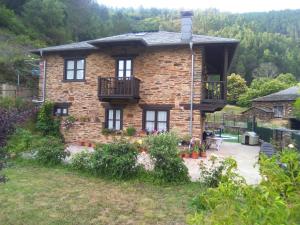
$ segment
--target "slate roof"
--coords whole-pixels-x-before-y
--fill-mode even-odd
[[[300,86],[298,85],[299,86],[294,86],[289,88],[272,94],[254,99],[253,102],[257,102],[276,101],[293,101],[300,97]]]
[[[175,32],[160,31],[158,32],[130,33],[113,36],[86,41],[68,44],[37,49],[32,51],[34,53],[38,53],[42,50],[44,52],[66,51],[73,50],[93,49],[97,49],[96,45],[106,44],[110,43],[131,42],[139,42],[147,46],[162,46],[179,45],[190,44],[187,42],[181,40],[181,33]],[[210,44],[214,43],[216,44],[221,43],[234,44],[238,44],[238,41],[234,39],[225,38],[209,36],[201,35],[192,35],[192,42],[195,44]]]
[[[253,106],[248,109],[242,112],[242,114],[243,114],[249,111],[249,110],[256,109],[260,110],[267,113],[273,113],[273,110],[269,108],[265,107],[261,107]]]

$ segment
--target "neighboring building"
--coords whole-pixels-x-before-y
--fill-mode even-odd
[[[279,118],[284,119],[293,118],[293,105],[295,101],[300,95],[300,86],[294,86],[289,88],[269,95],[257,98],[252,101],[252,107],[242,113],[245,116],[255,116],[260,119],[265,120],[269,120],[275,118]]]
[[[104,128],[119,130],[132,126],[138,130],[159,131],[177,130],[182,135],[190,133],[194,136],[201,137],[204,125],[205,113],[220,110],[226,105],[226,83],[228,71],[238,44],[238,40],[192,34],[192,12],[186,11],[181,13],[182,21],[181,33],[160,31],[156,32],[130,33],[88,41],[57,46],[34,50],[33,53],[38,54],[46,61],[45,72],[45,99],[56,103],[56,113],[63,116],[68,115],[74,116],[77,120],[74,126],[68,131],[63,131],[67,142],[75,142],[83,140],[94,142],[106,141],[110,139],[100,133]]]

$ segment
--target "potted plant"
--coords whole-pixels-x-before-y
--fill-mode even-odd
[[[196,159],[200,158],[199,157],[199,146],[197,145],[196,144],[193,148],[191,155],[191,158]]]
[[[190,156],[189,149],[188,151],[187,149],[183,151],[183,158],[189,158]]]
[[[184,135],[182,138],[181,145],[184,146],[189,146],[191,140],[191,136],[189,135]]]
[[[200,148],[200,157],[206,158],[207,157],[206,152],[206,145],[203,143]]]

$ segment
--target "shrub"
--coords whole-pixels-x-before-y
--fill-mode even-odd
[[[129,136],[134,136],[136,133],[136,129],[133,127],[128,127],[126,130],[126,135]]]
[[[6,140],[9,134],[10,134],[14,131],[16,124],[20,124],[24,122],[35,114],[36,110],[34,107],[30,107],[23,109],[14,108],[10,107],[8,108],[0,107],[0,146],[4,146],[6,142]]]
[[[102,145],[101,147],[97,146],[94,153],[92,154],[91,161],[92,169],[96,174],[103,175],[115,178],[128,178],[134,175],[138,171],[138,167],[136,163],[138,152],[136,148],[133,144],[129,143],[124,140],[120,140],[113,143],[109,144]]]
[[[39,162],[46,165],[55,165],[61,163],[63,159],[67,156],[67,152],[64,151],[64,146],[62,142],[59,138],[51,136],[46,136],[48,137],[45,137],[35,141],[32,147],[32,149],[35,154],[35,159]]]
[[[20,128],[17,128],[15,132],[10,136],[6,146],[7,151],[12,153],[16,153],[16,154],[27,151],[28,151],[32,150],[30,149],[34,140],[34,135],[28,130]]]
[[[188,220],[189,224],[252,224],[274,225],[281,224],[299,224],[300,218],[299,214],[300,190],[300,166],[299,164],[300,154],[294,151],[284,151],[280,154],[269,158],[262,156],[260,162],[260,167],[263,180],[258,186],[247,185],[233,170],[237,167],[233,160],[228,161],[228,169],[224,171],[220,182],[218,188],[209,188],[205,191],[200,193],[192,202],[196,210],[196,214],[189,216]]]
[[[5,175],[3,174],[1,174],[1,171],[5,166],[6,152],[4,148],[0,147],[0,179],[0,183],[2,183],[6,182],[7,179]]]
[[[212,156],[209,160],[211,163],[209,167],[205,165],[203,161],[200,162],[200,172],[201,176],[200,181],[204,186],[215,188],[213,187],[218,187],[222,179],[224,179],[224,175],[226,175],[229,169],[236,168],[237,166],[235,161],[229,158],[228,159],[217,162],[217,157]]]
[[[0,108],[9,109],[14,109],[23,110],[28,109],[33,107],[32,102],[26,101],[22,99],[17,97],[18,98],[8,97],[0,97]]]
[[[189,180],[188,174],[188,170],[184,164],[182,159],[179,157],[178,142],[178,137],[173,133],[161,133],[163,134],[149,136],[147,140],[146,140],[149,146],[149,151],[150,155],[154,162],[154,175],[160,180],[167,182],[185,182]]]
[[[91,163],[92,153],[91,153],[87,151],[83,151],[81,152],[76,154],[72,157],[71,162],[71,167],[77,170],[87,171],[91,169]]]
[[[54,117],[53,115],[53,111],[54,103],[50,102],[45,102],[41,107],[39,110],[37,120],[37,125],[36,123],[37,130],[39,130],[44,135],[61,136],[60,133],[60,120]]]

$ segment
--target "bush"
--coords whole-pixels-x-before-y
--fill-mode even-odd
[[[37,120],[36,128],[44,135],[59,136],[57,137],[61,136],[60,131],[60,120],[54,117],[53,113],[54,103],[50,102],[45,102],[41,107],[39,110]]]
[[[211,163],[209,167],[202,161],[200,163],[200,172],[201,176],[200,181],[204,186],[211,187],[211,188],[218,187],[220,183],[224,178],[224,174],[227,174],[227,170],[238,167],[235,161],[229,158],[228,159],[217,162],[217,157],[212,157],[208,160],[212,162]]]
[[[126,130],[126,135],[129,136],[134,136],[136,133],[136,129],[133,127],[128,127]]]
[[[13,109],[23,110],[28,109],[33,107],[33,106],[32,102],[28,101],[26,101],[18,97],[17,98],[9,97],[0,97],[0,108],[9,109]]]
[[[100,147],[98,145],[91,157],[91,163],[92,169],[96,174],[103,175],[115,178],[120,178],[122,179],[131,177],[137,173],[139,167],[138,167],[136,162],[138,153],[137,149],[134,145],[129,143],[124,140],[120,140],[110,144],[106,144]]]
[[[192,201],[197,213],[190,215],[188,220],[189,224],[229,224],[261,224],[266,225],[289,224],[299,224],[300,218],[299,214],[300,190],[300,166],[299,162],[300,156],[296,151],[284,151],[280,154],[269,158],[262,156],[260,162],[260,167],[263,180],[258,186],[247,185],[234,171],[236,164],[232,160],[228,162],[227,171],[226,169],[217,188],[209,188],[204,192],[202,192]]]
[[[72,157],[71,162],[71,167],[77,170],[88,171],[91,169],[91,163],[92,153],[90,153],[87,151],[83,151],[81,152],[76,154]]]
[[[30,107],[29,104],[28,107],[22,108],[18,108],[13,105],[11,105],[7,108],[3,107],[0,106],[0,147],[5,145],[8,135],[12,134],[17,124],[19,125],[21,124],[30,118],[35,114],[36,110],[34,107]]]
[[[160,180],[167,182],[187,182],[189,179],[188,174],[188,170],[184,164],[182,159],[179,156],[178,144],[179,138],[173,133],[161,133],[163,134],[149,136],[147,140],[146,140],[149,146],[149,153],[154,162],[154,175]]]
[[[47,165],[55,165],[61,163],[63,159],[67,156],[67,152],[64,151],[64,146],[61,140],[62,139],[60,139],[56,137],[48,136],[35,141],[33,145],[32,149],[35,154],[35,159],[40,163]]]
[[[29,151],[31,150],[31,147],[34,140],[34,135],[28,130],[20,128],[17,128],[15,132],[9,137],[6,147],[7,151],[11,153],[15,153],[18,154],[22,152]]]

